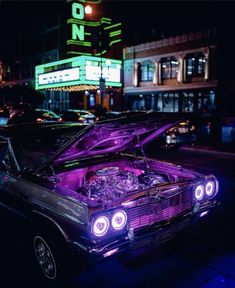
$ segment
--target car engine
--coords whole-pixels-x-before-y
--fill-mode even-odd
[[[117,199],[130,192],[138,190],[143,190],[154,187],[161,183],[165,183],[169,182],[168,177],[165,175],[157,173],[153,171],[147,171],[142,173],[137,176],[134,171],[122,170],[118,167],[107,167],[97,170],[95,173],[93,172],[87,175],[84,185],[76,191],[92,199],[100,201],[108,201],[112,202],[113,200]]]

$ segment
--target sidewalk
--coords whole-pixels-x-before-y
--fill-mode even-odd
[[[203,143],[196,143],[191,146],[182,146],[181,149],[186,150],[190,150],[194,151],[194,150],[203,152],[216,153],[221,153],[229,155],[234,155],[235,157],[235,144],[233,143],[220,143],[207,142]]]

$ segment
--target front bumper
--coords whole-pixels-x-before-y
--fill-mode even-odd
[[[135,250],[141,248],[151,245],[155,245],[158,246],[166,242],[174,237],[176,233],[198,222],[201,217],[207,215],[210,210],[220,204],[215,200],[202,206],[198,205],[195,205],[192,210],[188,211],[181,215],[169,221],[166,221],[149,226],[136,229],[130,229],[123,235],[109,241],[104,244],[103,242],[97,243],[92,243],[92,245],[82,245],[76,242],[70,243],[73,247],[73,249],[85,252],[86,256],[90,255],[93,258],[102,258],[110,256],[117,253],[127,252],[131,253]]]

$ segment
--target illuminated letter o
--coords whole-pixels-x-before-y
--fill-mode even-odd
[[[78,3],[73,3],[72,6],[72,17],[76,19],[84,19],[84,8],[82,4]]]

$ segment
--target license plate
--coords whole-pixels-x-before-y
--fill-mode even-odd
[[[183,127],[179,127],[179,133],[188,133],[188,128]]]

